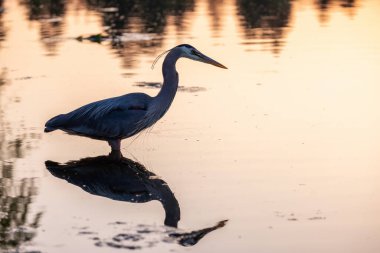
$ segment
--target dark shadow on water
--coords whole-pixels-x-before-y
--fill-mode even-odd
[[[185,233],[179,233],[177,232],[169,233],[170,238],[175,238],[180,245],[185,246],[192,246],[196,244],[201,239],[206,235],[211,232],[225,226],[228,220],[219,221],[216,225],[202,229]]]
[[[142,165],[129,159],[122,157],[119,159],[109,156],[99,156],[95,157],[86,158],[76,161],[71,161],[65,164],[61,164],[50,161],[46,161],[46,167],[51,174],[81,188],[91,194],[100,196],[115,200],[136,203],[142,203],[157,200],[161,203],[165,211],[165,219],[164,224],[168,226],[176,227],[180,218],[180,210],[178,202],[166,182],[160,179],[153,173],[149,171]]]
[[[155,200],[159,201],[162,205],[165,211],[165,219],[163,223],[167,226],[160,229],[146,225],[140,225],[131,232],[127,233],[118,233],[110,239],[103,239],[92,236],[98,232],[86,231],[79,231],[83,235],[92,235],[90,239],[95,241],[95,245],[101,247],[107,247],[133,249],[137,249],[145,247],[150,247],[158,243],[156,240],[149,241],[148,235],[156,234],[161,236],[161,242],[178,244],[184,246],[192,246],[199,242],[204,236],[213,231],[224,226],[227,221],[222,221],[213,226],[193,231],[187,232],[177,229],[178,222],[180,219],[180,209],[179,204],[172,191],[165,181],[159,178],[153,173],[149,171],[141,164],[127,158],[122,157],[121,153],[117,152],[113,152],[108,156],[89,157],[74,161],[70,161],[64,164],[60,164],[52,161],[45,161],[46,167],[52,175],[68,182],[81,188],[88,193],[108,198],[114,200],[135,203],[144,203]],[[113,225],[122,226],[126,226],[128,223],[118,222]],[[123,227],[123,232],[128,228]]]
[[[150,248],[156,246],[160,243],[163,243],[175,245],[177,244],[186,247],[194,246],[196,244],[205,236],[209,233],[225,226],[228,220],[223,220],[213,226],[188,232],[185,232],[181,230],[167,227],[165,228],[152,227],[144,225],[141,225],[132,231],[124,224],[119,222],[118,224],[114,223],[113,226],[119,226],[123,232],[119,233],[109,238],[101,238],[96,236],[96,232],[83,231],[82,234],[86,234],[91,235],[90,239],[94,241],[95,246],[100,247],[108,247],[120,249],[127,249],[131,250],[140,249],[148,247]]]

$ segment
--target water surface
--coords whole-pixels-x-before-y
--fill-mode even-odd
[[[376,253],[380,251],[380,190],[379,186],[380,114],[379,89],[380,73],[380,33],[378,28],[380,4],[377,0],[270,1],[252,0],[126,1],[92,1],[76,0],[44,1],[2,0],[0,5],[0,249],[5,252],[115,252],[133,250],[139,252],[322,252],[340,253],[357,252]],[[159,123],[138,137],[123,141],[122,151],[127,160],[127,169],[96,160],[109,153],[109,146],[104,142],[70,136],[60,132],[43,134],[44,123],[53,116],[69,111],[92,101],[136,91],[155,95],[160,88],[162,59],[152,71],[150,67],[156,56],[165,50],[182,43],[190,44],[229,67],[225,70],[184,59],[177,63],[181,86],[169,111]],[[60,171],[52,172],[51,165]]]

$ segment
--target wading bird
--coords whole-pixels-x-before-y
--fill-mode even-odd
[[[130,137],[151,126],[157,122],[168,110],[176,94],[179,80],[175,65],[178,59],[182,57],[227,69],[225,66],[203,54],[192,46],[187,44],[181,44],[163,53],[157,57],[153,64],[165,53],[168,53],[164,60],[162,68],[163,78],[163,85],[157,96],[153,97],[143,93],[132,93],[112,98],[97,101],[83,106],[73,111],[66,114],[61,114],[50,119],[45,125],[45,132],[50,132],[58,129],[66,132],[69,134],[88,137],[94,139],[107,141],[112,150],[120,150],[121,140]]]

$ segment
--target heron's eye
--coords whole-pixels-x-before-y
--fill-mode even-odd
[[[196,56],[200,57],[199,52],[198,54],[195,50],[191,50],[191,54],[192,54]]]

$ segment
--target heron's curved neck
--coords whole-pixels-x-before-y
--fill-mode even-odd
[[[168,108],[172,102],[174,98],[177,91],[179,79],[178,74],[176,70],[176,61],[180,58],[181,54],[180,50],[172,49],[165,58],[162,67],[163,79],[163,85],[160,91],[156,97],[156,101],[162,106]]]

